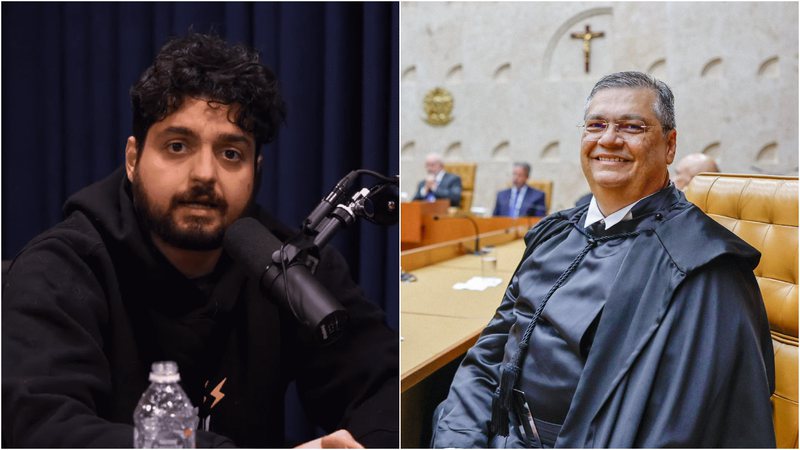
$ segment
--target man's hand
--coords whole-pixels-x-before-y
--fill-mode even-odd
[[[428,193],[435,189],[436,180],[435,175],[428,174],[425,179],[425,189],[426,193]]]
[[[347,430],[342,429],[328,435],[313,440],[300,445],[295,448],[342,448],[340,449],[349,448],[365,448],[360,444],[359,444]]]

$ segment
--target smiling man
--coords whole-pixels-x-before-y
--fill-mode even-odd
[[[254,49],[229,45],[217,37],[193,34],[169,41],[132,89],[133,133],[127,140],[124,165],[109,177],[74,194],[64,205],[65,220],[29,243],[15,259],[3,283],[3,446],[62,447],[131,447],[133,443],[133,412],[148,383],[149,368],[154,361],[177,361],[183,387],[199,411],[202,427],[197,434],[197,446],[284,447],[284,398],[288,383],[294,381],[309,417],[331,434],[306,445],[343,448],[366,446],[394,447],[398,445],[397,335],[385,325],[382,312],[364,298],[361,290],[352,280],[343,257],[331,248],[323,249],[315,276],[347,310],[351,320],[344,336],[324,348],[314,343],[292,314],[261,294],[259,286],[221,248],[225,230],[241,216],[255,217],[282,241],[295,234],[253,203],[260,172],[262,145],[273,140],[286,112],[273,73],[261,63]]]
[[[673,96],[667,84],[635,71],[607,75],[596,84],[586,101],[581,146],[581,164],[594,198],[586,205],[554,214],[540,222],[526,236],[527,249],[494,316],[457,371],[446,401],[437,409],[433,443],[437,447],[775,447],[770,396],[774,388],[773,352],[764,306],[753,273],[761,254],[691,205],[669,179],[668,166],[674,159],[677,138]]]

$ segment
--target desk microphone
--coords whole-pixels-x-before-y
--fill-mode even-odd
[[[436,222],[442,219],[465,219],[469,221],[473,226],[475,234],[475,251],[470,254],[479,256],[488,253],[487,251],[481,250],[479,239],[479,230],[477,222],[471,217],[467,215],[444,216],[434,215],[433,218]]]

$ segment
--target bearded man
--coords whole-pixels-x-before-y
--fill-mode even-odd
[[[241,216],[255,217],[282,241],[295,234],[253,203],[260,172],[262,145],[273,140],[286,112],[273,72],[261,64],[254,49],[229,45],[215,36],[192,34],[169,41],[132,89],[133,130],[125,149],[125,165],[105,179],[80,191],[65,202],[65,220],[31,241],[13,262],[3,285],[3,443],[10,446],[131,447],[133,443],[132,413],[147,385],[152,361],[177,361],[183,388],[200,411],[202,429],[197,432],[197,446],[284,447],[284,396],[288,383],[295,381],[309,417],[332,434],[308,445],[340,447],[397,447],[397,336],[384,324],[382,312],[363,298],[360,288],[353,282],[343,257],[330,247],[323,250],[315,276],[347,310],[351,320],[345,335],[324,349],[308,339],[293,315],[262,296],[257,280],[252,280],[221,248],[225,230]]]

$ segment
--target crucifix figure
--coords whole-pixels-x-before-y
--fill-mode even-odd
[[[590,41],[595,38],[603,37],[605,32],[592,32],[590,29],[590,25],[587,24],[585,28],[585,32],[579,32],[570,34],[572,38],[581,39],[583,40],[583,47],[585,63],[585,72],[589,74],[590,62],[590,51],[591,53]]]

